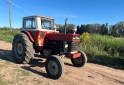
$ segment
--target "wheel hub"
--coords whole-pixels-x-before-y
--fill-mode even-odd
[[[48,65],[48,69],[50,73],[54,75],[58,74],[58,70],[59,71],[57,63],[55,61],[51,60]]]
[[[23,47],[22,43],[18,43],[17,46],[17,51],[20,56],[23,52]]]

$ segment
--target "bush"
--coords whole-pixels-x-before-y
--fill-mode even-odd
[[[89,41],[90,37],[89,33],[87,32],[85,32],[85,34],[84,32],[80,38],[80,41],[84,43],[87,43]]]
[[[0,30],[10,30],[10,28],[9,27],[5,27],[1,28],[0,26]]]

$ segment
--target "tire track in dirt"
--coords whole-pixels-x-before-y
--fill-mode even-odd
[[[97,71],[92,71],[94,70],[87,69],[88,72],[93,74],[93,75],[97,76],[97,79],[102,80],[108,83],[113,83],[113,82],[117,84],[124,85],[124,77],[123,79],[115,76],[113,75],[112,77],[111,74],[108,74],[102,71],[101,72]],[[103,73],[104,73],[104,74],[103,75]]]

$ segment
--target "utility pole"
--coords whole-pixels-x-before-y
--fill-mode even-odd
[[[13,3],[6,0],[4,0],[7,4],[8,2],[9,10],[9,16],[10,28],[11,32],[12,30],[12,25],[11,18],[12,20],[11,15],[11,4]]]

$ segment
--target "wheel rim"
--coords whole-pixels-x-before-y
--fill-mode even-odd
[[[81,64],[83,62],[83,58],[81,57],[77,58],[74,58],[73,61],[77,64]]]
[[[59,71],[59,69],[58,65],[55,61],[51,60],[48,64],[48,72],[49,70],[50,74],[55,75],[57,75]]]
[[[17,45],[17,48],[16,49],[18,54],[21,55],[22,55],[23,51],[23,46],[21,42],[20,41]]]

